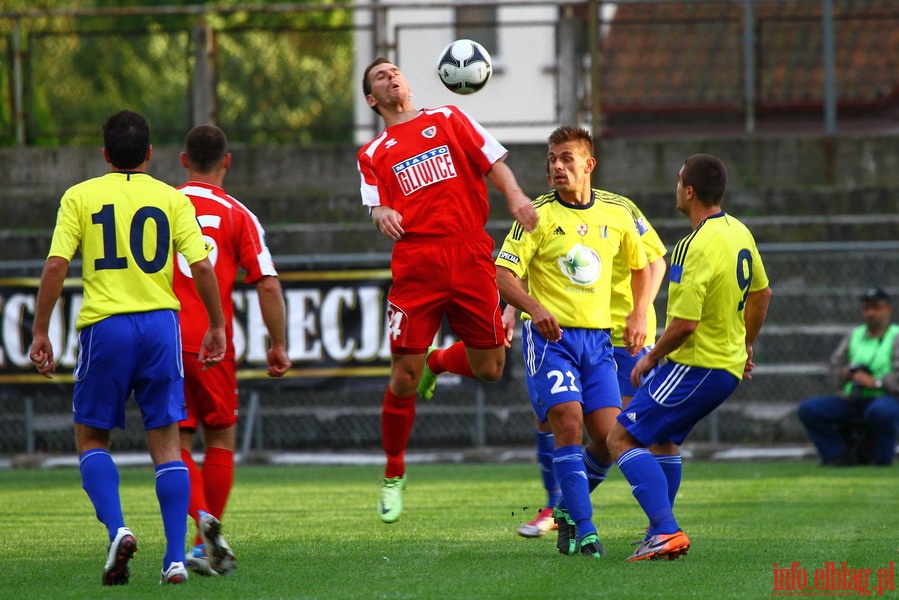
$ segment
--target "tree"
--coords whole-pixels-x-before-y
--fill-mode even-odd
[[[157,143],[181,143],[185,131],[192,127],[190,106],[194,72],[193,31],[202,22],[214,32],[218,121],[233,141],[253,143],[297,143],[346,142],[352,139],[353,40],[351,12],[336,4],[333,9],[269,11],[246,4],[219,3],[201,8],[189,2],[167,2],[167,10],[141,10],[142,1],[97,0],[87,9],[81,2],[78,11],[51,11],[38,17],[34,12],[21,20],[25,41],[25,93],[29,143],[38,145],[91,144],[99,142],[99,124],[111,113],[126,107],[149,117]],[[11,99],[1,96],[0,130],[11,129]],[[49,9],[74,8],[75,2],[60,2]],[[22,0],[20,10],[34,9]],[[13,27],[0,18],[0,28]]]

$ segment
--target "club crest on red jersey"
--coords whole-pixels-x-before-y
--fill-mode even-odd
[[[430,126],[423,130],[422,130],[421,134],[426,138],[430,139],[435,137],[437,132],[436,126]]]

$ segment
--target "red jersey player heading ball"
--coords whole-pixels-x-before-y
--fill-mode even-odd
[[[510,214],[528,231],[537,223],[536,213],[530,199],[522,192],[511,169],[503,162],[508,151],[476,121],[456,106],[417,110],[411,103],[411,87],[400,69],[385,58],[378,58],[366,68],[362,83],[366,101],[385,121],[386,129],[357,153],[362,199],[379,231],[395,242],[391,262],[393,284],[388,297],[387,322],[389,327],[392,359],[391,373],[382,408],[382,440],[387,459],[378,510],[382,522],[393,523],[403,510],[402,495],[406,482],[404,455],[414,420],[416,389],[425,400],[432,396],[438,374],[446,371],[486,381],[496,381],[501,377],[505,358],[505,339],[493,260],[494,241],[485,230],[489,209],[485,176],[506,198]],[[461,341],[445,349],[430,348],[444,315]]]

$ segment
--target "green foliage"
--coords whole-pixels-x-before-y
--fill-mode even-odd
[[[535,598],[759,598],[772,596],[774,563],[785,567],[796,561],[811,574],[830,560],[857,568],[883,568],[896,560],[899,515],[894,508],[899,486],[894,469],[859,467],[828,471],[811,463],[687,463],[675,512],[693,544],[688,556],[674,562],[625,563],[633,540],[640,537],[646,521],[621,474],[615,470],[593,495],[597,521],[609,557],[600,560],[561,556],[556,552],[553,535],[534,540],[517,537],[515,527],[533,517],[544,499],[536,467],[530,464],[410,465],[405,514],[394,525],[383,525],[374,513],[380,467],[239,467],[225,523],[225,534],[238,556],[239,568],[232,577],[212,579],[192,578],[183,588],[166,590],[166,595],[202,598]],[[76,470],[0,472],[0,503],[4,508],[3,534],[0,538],[0,590],[14,590],[16,598],[153,598],[159,596],[158,575],[164,546],[151,469],[122,469],[122,493],[126,520],[138,537],[139,551],[132,564],[132,582],[124,589],[101,588],[100,574],[105,556],[105,531],[94,518]]]
[[[217,119],[232,141],[256,144],[346,142],[352,140],[353,57],[352,14],[347,10],[244,11],[232,2],[213,3],[222,10],[150,13],[124,10],[148,5],[143,0],[97,0],[91,4],[81,3],[77,8],[116,8],[117,14],[59,14],[21,19],[24,51],[24,85],[27,143],[45,146],[99,144],[101,123],[112,113],[125,107],[145,114],[151,122],[154,143],[180,143],[192,123],[195,59],[194,30],[205,22],[215,37],[215,89],[218,100]],[[8,68],[0,72],[4,92],[0,96],[0,143],[11,143],[14,127]],[[12,31],[13,21],[0,19],[0,33],[8,35]],[[167,2],[166,6],[194,6],[198,3],[184,0]],[[5,37],[0,42],[3,57],[12,57]],[[66,3],[47,8],[71,8]],[[240,7],[265,4],[256,1]]]
[[[189,40],[188,34],[155,34],[142,27],[131,30],[116,30],[102,34],[77,33],[62,33],[50,36],[32,36],[30,48],[30,79],[35,95],[32,99],[34,141],[40,144],[96,144],[99,140],[100,126],[111,113],[126,108],[146,114],[153,128],[155,143],[162,143],[176,132],[178,141],[189,127],[187,97],[189,77],[183,58],[187,53]]]
[[[351,82],[353,74],[352,37],[350,30],[337,28],[329,29],[227,30],[218,35],[219,117],[221,126],[241,139],[253,143],[272,142],[346,142],[351,140],[352,122],[352,95]]]

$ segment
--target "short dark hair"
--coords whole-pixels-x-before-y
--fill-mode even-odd
[[[128,110],[123,110],[114,114],[107,119],[102,128],[104,145],[111,164],[115,167],[121,169],[132,169],[138,167],[146,160],[150,144],[150,127],[146,117],[136,112]]]
[[[690,157],[685,161],[682,176],[682,186],[692,186],[698,199],[705,205],[712,206],[720,204],[723,198],[727,182],[727,175],[724,163],[718,158],[709,154],[697,154]]]
[[[365,69],[362,79],[362,88],[365,98],[372,93],[372,86],[369,77],[371,70],[376,66],[391,62],[385,57],[379,56],[371,63]],[[375,112],[380,115],[380,112],[377,106],[371,106],[370,108]]]
[[[204,124],[194,127],[186,136],[185,151],[190,167],[200,173],[210,173],[221,163],[228,151],[228,140],[224,131],[215,125]]]
[[[589,154],[592,156],[594,151],[593,139],[590,133],[585,128],[570,126],[560,126],[552,132],[548,138],[548,145],[557,145],[568,142],[578,141],[582,142],[587,146]]]

